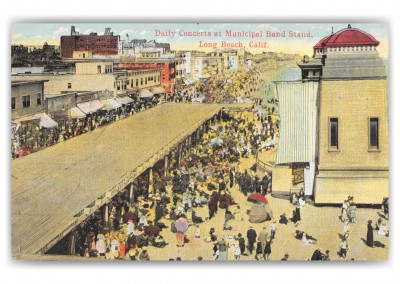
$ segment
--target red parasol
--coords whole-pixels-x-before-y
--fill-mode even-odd
[[[161,228],[157,227],[159,226],[155,226],[151,225],[153,226],[148,226],[145,230],[145,234],[149,236],[156,236],[161,232]]]
[[[247,199],[248,201],[253,202],[257,202],[261,203],[268,204],[268,201],[265,196],[260,193],[255,193],[250,195],[249,195]]]

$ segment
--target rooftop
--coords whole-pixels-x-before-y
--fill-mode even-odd
[[[380,42],[376,40],[373,36],[361,30],[352,27],[349,24],[348,27],[321,39],[313,48],[316,49],[326,47],[334,47],[355,46],[378,46]]]
[[[12,81],[11,83],[12,87],[16,87],[19,86],[35,84],[50,81],[48,80],[31,80],[29,81]]]

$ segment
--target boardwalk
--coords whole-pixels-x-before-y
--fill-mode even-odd
[[[75,216],[86,207],[100,198],[112,193],[129,183],[132,179],[154,163],[159,156],[167,154],[174,146],[186,137],[207,120],[216,114],[222,109],[223,105],[187,104],[165,104],[75,138],[58,144],[49,148],[12,161],[12,254],[15,259],[22,255],[41,253],[45,251],[50,243],[60,239],[82,220]]]

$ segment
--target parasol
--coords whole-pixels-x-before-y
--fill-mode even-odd
[[[219,138],[213,138],[209,143],[210,146],[222,146],[223,144],[223,140]]]
[[[134,224],[135,223],[139,222],[138,221],[138,215],[134,212],[130,211],[124,214],[124,218],[123,218],[125,223],[129,222],[128,221],[128,220],[132,220]]]
[[[156,236],[161,232],[161,228],[157,226],[151,225],[153,226],[148,226],[145,230],[145,234],[149,236]]]
[[[257,202],[261,203],[268,204],[268,201],[265,196],[259,193],[255,193],[250,195],[249,195],[247,199],[248,201],[253,202]]]
[[[181,232],[182,233],[187,231],[189,226],[187,219],[183,218],[179,218],[176,222],[175,220],[175,227],[177,231],[177,232]]]

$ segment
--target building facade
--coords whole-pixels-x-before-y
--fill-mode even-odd
[[[350,26],[324,38],[314,46],[314,55],[310,58],[305,56],[302,62],[298,64],[301,70],[303,84],[313,83],[318,84],[315,103],[310,103],[310,110],[316,118],[315,129],[311,136],[316,138],[309,141],[309,148],[314,149],[307,161],[303,160],[305,169],[304,176],[311,176],[308,192],[318,204],[340,204],[349,196],[353,196],[356,204],[378,204],[389,194],[388,161],[388,104],[387,71],[384,61],[380,58],[377,49],[380,43],[372,35]],[[299,90],[285,90],[281,95],[287,98],[299,96]],[[291,122],[282,121],[282,126]],[[303,124],[295,127],[305,127]],[[284,108],[279,112],[286,112]]]
[[[175,90],[175,80],[177,65],[175,58],[122,58],[118,64],[118,68],[125,70],[133,70],[137,69],[146,70],[151,70],[154,72],[160,72],[160,82],[162,86],[168,94],[172,95]]]
[[[101,91],[112,94],[115,98],[120,96],[133,95],[138,93],[142,89],[161,86],[161,75],[160,70],[156,69],[146,70],[147,69],[135,70],[123,70],[115,71],[112,62],[104,61],[92,61],[90,62],[84,62],[76,63],[75,67],[76,69],[75,73],[57,74],[28,74],[12,75],[13,80],[23,81],[46,80],[44,84],[44,91],[46,95],[53,95],[68,92]]]
[[[12,81],[11,86],[11,120],[17,119],[24,116],[32,115],[44,112],[44,84],[47,80],[35,80],[31,81]]]
[[[105,56],[114,55],[118,55],[118,46],[119,36],[113,34],[109,28],[106,28],[104,35],[99,35],[96,33],[91,33],[88,35],[82,35],[75,31],[75,27],[73,25],[71,28],[71,34],[68,36],[61,36],[61,42],[60,46],[62,59],[69,59],[73,58],[75,51],[86,51],[90,52],[94,55],[100,55]]]

